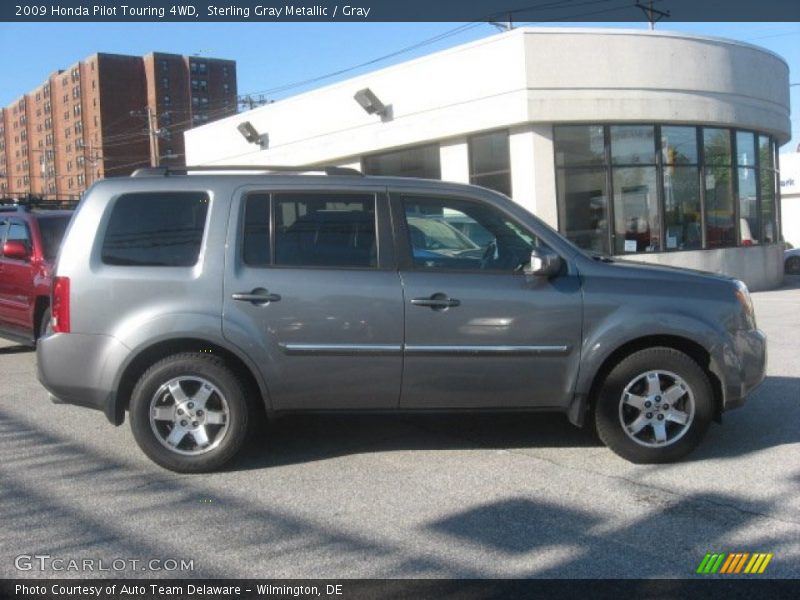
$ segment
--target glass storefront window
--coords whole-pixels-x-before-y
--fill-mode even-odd
[[[738,167],[756,167],[755,141],[755,134],[748,132],[736,132],[737,163]]]
[[[697,167],[665,167],[664,176],[664,197],[665,247],[667,251],[673,250],[698,249],[702,248],[702,222],[699,171]]]
[[[763,243],[773,243],[778,241],[778,231],[776,223],[775,191],[776,187],[776,175],[774,170],[762,169],[760,173],[761,202],[762,236]]]
[[[631,168],[616,168],[612,171],[614,192],[615,252],[619,254],[627,253],[660,251],[660,237],[661,227],[659,217],[655,167],[635,167]]]
[[[606,173],[604,169],[574,169],[568,170],[559,169],[558,174],[558,198],[559,218],[562,233],[575,244],[582,248],[603,254],[609,254],[608,227],[608,199],[606,180]]]
[[[759,136],[758,140],[759,146],[759,166],[763,169],[773,169],[775,168],[773,147],[768,136]]]
[[[441,179],[440,153],[438,144],[419,146],[378,154],[363,157],[362,161],[363,173],[370,175],[379,175]]]
[[[509,146],[508,131],[499,131],[470,137],[468,141],[470,174],[470,183],[496,190],[508,196],[511,196],[511,180]]]
[[[708,248],[726,247],[736,245],[736,240],[734,218],[734,206],[732,188],[732,168],[723,166],[715,167],[706,166],[705,174],[706,239]]]
[[[655,128],[651,126],[610,126],[611,162],[616,165],[650,165],[655,164]]]
[[[779,239],[779,217],[776,204],[777,185],[775,141],[767,135],[718,127],[700,127],[680,125],[609,125],[554,126],[559,219],[560,231],[583,249],[605,252],[610,242],[612,252],[620,254],[672,251],[774,243]]]
[[[555,128],[554,140],[556,160],[556,166],[585,166],[602,165],[605,160],[605,151],[604,130],[603,126],[588,125],[590,126],[564,126]]]
[[[704,155],[704,161],[706,165],[719,166],[732,164],[731,158],[730,131],[726,129],[710,128],[703,128]]]
[[[740,244],[745,246],[749,245],[758,244],[760,237],[760,232],[756,178],[756,169],[739,167],[738,172],[738,185],[739,205],[740,227]],[[737,153],[739,153],[738,146],[737,147]]]
[[[698,164],[697,131],[695,127],[665,126],[661,127],[661,135],[662,159],[665,164],[677,165],[678,164]]]

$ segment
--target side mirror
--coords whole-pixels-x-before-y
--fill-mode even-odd
[[[562,258],[549,249],[545,248],[534,248],[531,253],[531,261],[524,271],[526,275],[540,277],[551,277],[558,274],[561,271],[563,263]]]
[[[30,257],[30,253],[26,245],[20,241],[6,241],[3,247],[3,256],[6,258],[18,260],[26,260]]]

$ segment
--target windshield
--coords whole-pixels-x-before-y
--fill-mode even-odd
[[[59,249],[70,218],[66,215],[64,216],[55,216],[43,218],[39,218],[38,222],[41,236],[43,254],[45,259],[51,261],[55,259]]]

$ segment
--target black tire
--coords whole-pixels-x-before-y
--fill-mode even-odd
[[[654,347],[635,352],[618,363],[607,376],[599,392],[595,407],[595,423],[598,435],[605,445],[618,455],[634,463],[645,464],[674,462],[684,457],[698,445],[707,431],[714,413],[713,391],[707,375],[693,359],[678,350],[662,347]],[[686,419],[686,423],[680,423],[678,419]]]
[[[51,317],[51,310],[49,306],[43,311],[40,320],[38,324],[38,329],[36,339],[37,340],[42,337],[46,334],[50,323]]]
[[[197,473],[217,470],[234,458],[247,440],[253,415],[246,387],[232,370],[218,356],[186,352],[169,356],[150,367],[139,379],[132,393],[129,409],[131,428],[138,445],[149,458],[164,468],[181,473]],[[212,390],[201,404],[205,410],[189,409],[190,403],[208,390]],[[180,387],[179,394],[183,399],[182,403],[165,387],[169,381],[174,385],[176,381]],[[202,448],[195,437],[201,428],[209,444],[207,449]],[[179,443],[173,447],[168,441],[174,428]],[[156,417],[157,411],[170,412],[175,416],[164,419]],[[224,420],[221,424],[209,420],[213,413],[215,421]],[[177,416],[182,409],[182,417]]]
[[[785,273],[795,275],[800,274],[800,256],[791,256],[785,260]]]

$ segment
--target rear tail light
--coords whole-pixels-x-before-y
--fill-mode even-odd
[[[53,331],[57,333],[70,333],[70,281],[68,277],[55,277],[53,284],[51,309],[52,327]]]

